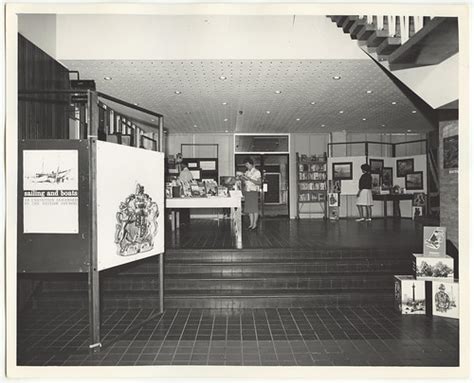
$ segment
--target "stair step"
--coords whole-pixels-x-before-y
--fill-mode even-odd
[[[358,18],[352,25],[349,30],[350,37],[354,40],[358,38],[357,37],[359,33],[364,27],[366,24],[366,17],[365,17],[362,19]]]
[[[355,22],[359,19],[358,16],[347,16],[343,22],[342,25],[337,25],[343,28],[344,33],[349,33],[350,29]]]
[[[358,41],[366,41],[374,34],[376,34],[377,29],[375,25],[373,24],[365,24],[359,32],[356,37]]]
[[[378,56],[386,56],[388,59],[388,56],[401,46],[401,39],[398,37],[389,37],[387,38],[381,42],[381,44],[377,47],[376,52]]]
[[[376,30],[367,40],[367,47],[370,48],[377,48],[383,41],[389,37],[389,35],[388,30]]]

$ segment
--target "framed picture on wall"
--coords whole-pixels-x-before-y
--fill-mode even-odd
[[[372,173],[378,174],[382,174],[382,173],[384,166],[384,160],[378,159],[370,159],[369,161],[371,174]]]
[[[382,175],[378,174],[371,173],[372,183],[372,190],[379,188],[381,185],[381,176]]]
[[[352,166],[352,162],[347,162],[343,163],[333,163],[332,167],[333,173],[333,179],[344,180],[352,180],[353,178]]]
[[[389,167],[383,167],[382,174],[382,190],[389,190],[393,185],[393,168]]]
[[[396,164],[397,166],[397,177],[406,177],[404,176],[410,173],[414,173],[414,159],[412,158],[410,159],[405,159],[397,160]]]
[[[454,135],[456,136],[447,137],[443,139],[443,165],[444,169],[458,168],[458,135]]]
[[[419,190],[423,189],[423,171],[420,171],[411,173],[405,175],[405,184],[406,190]]]

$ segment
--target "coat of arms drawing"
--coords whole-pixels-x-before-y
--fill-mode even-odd
[[[128,196],[125,201],[120,203],[119,210],[116,214],[117,223],[116,225],[115,242],[117,245],[117,254],[121,256],[127,256],[149,251],[154,248],[154,239],[158,231],[158,221],[159,211],[157,203],[153,201],[149,195],[145,193],[143,185],[137,184],[135,193]]]

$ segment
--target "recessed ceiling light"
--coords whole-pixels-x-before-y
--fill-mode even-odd
[[[221,80],[226,80],[227,78],[227,77],[223,75],[218,78]]]
[[[270,114],[270,111],[268,110],[267,109],[266,114]]]
[[[366,121],[366,118],[362,118],[362,121]]]
[[[317,102],[313,101],[309,103],[312,105],[315,105],[316,103]]]
[[[323,127],[323,128],[327,125],[322,124],[321,127]]]
[[[342,78],[339,76],[333,76],[333,79],[335,80],[339,80]]]
[[[412,111],[413,115],[414,114],[418,112],[415,110]]]
[[[227,102],[222,102],[222,105],[227,105]]]
[[[181,91],[177,90],[174,92],[174,93],[178,95],[181,94]]]
[[[385,124],[382,124],[381,127],[385,127]]]
[[[407,132],[411,132],[410,128],[409,130],[408,128]]]
[[[339,113],[342,114],[345,112],[342,110],[340,110]]]
[[[371,90],[367,90],[366,92],[367,94],[371,94],[374,92]]]
[[[300,121],[300,118],[296,118],[296,121]]]
[[[196,123],[195,125],[193,125],[194,128],[198,128],[197,127]]]
[[[224,122],[227,122],[228,120],[228,118],[226,118],[225,117]]]
[[[106,76],[105,75],[104,80],[112,80],[112,77]]]
[[[398,103],[396,101],[392,101],[392,105],[396,105]]]
[[[228,133],[228,130],[225,130],[226,133]]]
[[[276,90],[275,92],[276,94],[280,94],[283,92],[280,90]]]

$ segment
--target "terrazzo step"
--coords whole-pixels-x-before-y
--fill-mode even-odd
[[[285,289],[281,291],[270,290],[250,291],[233,290],[211,291],[185,290],[178,292],[165,293],[165,308],[262,308],[285,307],[327,307],[350,306],[366,304],[393,305],[393,291],[389,289],[380,289],[376,291],[369,289],[338,289],[318,290]],[[102,295],[101,305],[102,309],[131,308],[159,308],[159,291],[131,291],[129,292],[109,292]],[[86,291],[69,292],[54,292],[44,293],[35,300],[34,308],[50,309],[59,307],[68,308],[88,308],[88,295]]]
[[[231,264],[219,263],[206,263],[166,264],[165,271],[165,276],[169,274],[187,274],[192,273],[207,274],[211,272],[216,274],[247,273],[313,273],[324,272],[328,273],[335,272],[342,273],[365,272],[369,273],[374,272],[399,272],[407,269],[407,260],[395,260],[391,259],[383,260],[370,260],[358,259],[350,261],[341,261],[335,260],[331,262],[316,261],[310,262],[306,261],[296,262],[272,262],[265,263],[251,262],[247,263],[241,262],[236,262]]]
[[[378,259],[412,257],[413,249],[408,249],[403,252],[399,250],[395,251],[388,249],[386,250],[376,249],[304,249],[300,250],[294,249],[249,249],[245,250],[170,250],[165,253],[165,263],[188,262],[234,262],[251,261],[274,260],[316,260],[314,259],[331,261],[338,259],[358,259],[363,258],[369,259],[376,258]]]
[[[194,274],[174,275],[168,275],[165,281],[165,291],[188,289],[230,290],[235,289],[246,290],[255,289],[308,288],[344,288],[348,287],[355,288],[368,286],[375,289],[380,288],[389,288],[392,283],[393,273],[376,273],[368,275],[364,273],[351,273],[345,276],[338,273],[290,274],[292,273],[275,275],[266,273],[258,274],[250,274],[235,273],[228,275],[217,275],[213,274],[201,275]],[[160,290],[159,278],[155,275],[143,274],[140,278],[119,276],[103,280],[101,285],[102,291],[127,291]],[[43,293],[65,290],[76,291],[87,291],[87,280],[82,280],[72,284],[70,280],[59,280],[52,282],[46,282],[43,287]]]

